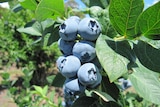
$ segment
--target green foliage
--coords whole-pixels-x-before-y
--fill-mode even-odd
[[[113,26],[117,31],[120,35],[127,37],[125,38],[130,38],[135,37],[137,36],[139,32],[136,33],[135,30],[135,25],[138,17],[141,13],[143,9],[144,5],[143,0],[124,0],[126,1],[122,0],[112,0],[110,4],[109,12],[109,16]]]
[[[160,2],[159,2],[154,5],[145,10],[139,17],[136,25],[136,31],[139,32],[145,36],[152,39],[158,39],[159,41],[160,37],[160,34],[159,36],[160,32],[160,14],[159,16],[160,12],[159,7],[160,6]]]
[[[135,52],[137,57],[141,63],[143,65],[147,68],[151,70],[156,72],[160,72],[160,65],[158,64],[160,60],[159,58],[158,58],[160,54],[160,50],[152,45],[144,41],[140,40],[135,44],[134,45],[134,52]],[[142,54],[143,53],[145,54]]]
[[[105,70],[105,71],[108,75],[110,79],[111,82],[115,81],[117,79],[123,75],[123,74],[127,72],[127,66],[129,62],[129,61],[126,57],[119,54],[116,54],[120,52],[123,54],[123,53],[125,54],[127,53],[124,53],[122,49],[124,49],[125,47],[124,47],[125,45],[120,46],[121,44],[119,45],[120,42],[115,42],[106,38],[108,37],[104,35],[101,35],[98,39],[96,45],[96,49],[97,55],[99,59],[101,64]],[[126,47],[127,50],[128,46],[126,46]]]
[[[35,10],[37,6],[37,4],[36,0],[19,0],[19,1],[22,7],[23,6],[25,8],[32,9],[30,10]]]
[[[49,0],[41,0],[37,7],[35,12],[37,13],[35,13],[37,20],[41,21],[47,19],[45,18],[50,18],[50,17],[54,19],[56,19],[58,17],[63,15],[64,13],[64,5],[63,0],[57,0],[55,1],[51,0],[53,1]]]
[[[48,71],[53,67],[55,67],[56,58],[61,54],[57,46],[57,41],[59,37],[58,30],[61,23],[69,16],[79,12],[85,16],[86,12],[89,16],[94,18],[100,22],[102,29],[101,35],[99,37],[96,42],[96,53],[102,67],[102,73],[103,77],[100,86],[93,90],[89,89],[73,103],[72,107],[105,107],[103,106],[112,107],[160,107],[160,81],[159,77],[160,73],[159,59],[160,53],[159,51],[160,47],[160,9],[159,11],[160,2],[158,2],[152,6],[144,10],[143,11],[144,4],[143,0],[89,0],[82,0],[87,6],[86,10],[76,10],[69,8],[64,9],[65,5],[63,0],[59,0],[55,1],[51,0],[19,0],[19,2],[9,2],[17,5],[11,11],[4,9],[0,10],[1,17],[0,19],[0,23],[5,23],[0,25],[0,47],[1,48],[0,57],[1,69],[6,64],[10,65],[16,62],[17,67],[23,68],[23,73],[20,92],[16,85],[17,81],[10,81],[10,74],[6,73],[2,74],[3,79],[2,85],[8,88],[11,95],[15,100],[16,103],[21,107],[27,106],[28,107],[61,107],[59,104],[61,103],[62,99],[56,104],[54,103],[53,98],[55,94],[55,90],[53,90],[50,97],[48,97],[50,87],[63,87],[65,79],[61,74],[57,73],[57,71],[52,74]],[[130,80],[132,84],[132,87],[135,91],[128,92],[120,87],[119,78],[125,78]],[[70,9],[73,12],[68,12]],[[65,16],[67,11],[67,17]]]
[[[159,74],[151,71],[144,67],[140,64],[138,62],[138,67],[133,68],[133,72],[134,71],[129,77],[135,89],[138,93],[139,95],[144,97],[147,100],[152,102],[156,104],[160,104],[159,99],[160,99],[160,95],[159,91],[160,87]]]

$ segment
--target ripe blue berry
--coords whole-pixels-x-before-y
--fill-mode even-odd
[[[97,73],[97,81],[93,84],[86,86],[89,87],[87,88],[94,89],[98,86],[99,86],[102,80],[102,76],[98,71]]]
[[[121,78],[117,80],[121,83],[121,88],[124,90],[132,86],[132,84],[130,80],[127,80],[123,78]]]
[[[98,78],[99,72],[98,68],[92,63],[86,63],[82,65],[79,69],[77,73],[78,78],[81,84],[87,86],[94,84],[98,81],[100,80],[97,80],[101,78]]]
[[[78,32],[83,39],[91,41],[95,41],[97,39],[101,32],[101,27],[99,23],[95,19],[91,18],[85,18],[81,20],[78,27]]]
[[[81,84],[78,79],[70,79],[66,81],[64,85],[64,88],[65,94],[73,95],[74,96],[79,94],[85,91],[86,87]]]
[[[68,78],[72,78],[72,77],[76,76],[77,72],[81,65],[81,64],[80,60],[75,56],[71,55],[66,57],[61,61],[62,62],[58,65],[60,66],[58,67],[61,74],[66,77]]]
[[[77,16],[72,16],[67,19],[69,20],[71,20],[69,19],[74,20],[78,23],[80,22],[80,18]]]
[[[95,44],[93,42],[87,41],[82,41],[75,43],[75,45],[73,46],[73,50],[72,51],[73,55],[79,58],[81,62],[87,62],[92,60],[96,57]]]
[[[58,46],[61,51],[62,52],[64,56],[72,55],[72,49],[75,43],[74,41],[66,41],[61,38],[58,40]]]
[[[76,39],[78,31],[78,24],[76,20],[72,19],[67,19],[69,20],[65,20],[64,23],[60,25],[59,30],[59,34],[62,39],[68,41],[74,41]]]
[[[63,56],[62,56],[58,57],[58,59],[56,61],[57,68],[58,68],[60,72],[63,66],[63,62],[65,59],[65,57]]]

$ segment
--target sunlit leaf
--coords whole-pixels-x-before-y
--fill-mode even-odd
[[[160,2],[159,2],[154,5],[145,10],[140,16],[137,23],[136,27],[136,31],[139,32],[140,32],[145,36],[152,39],[160,39]]]
[[[43,89],[43,95],[46,95],[48,91],[48,87],[49,88],[47,84]]]
[[[130,49],[131,51],[129,44],[126,42],[128,41],[118,42],[108,39],[108,37],[104,35],[101,35],[98,39],[96,43],[96,50],[97,56],[101,64],[108,76],[111,82],[112,82],[121,76],[128,71],[127,66],[130,61],[128,60],[131,58],[130,55]]]
[[[25,27],[18,28],[17,31],[28,34],[36,36],[42,36],[42,27],[40,23],[35,21],[33,22],[31,22],[27,23]]]
[[[96,94],[106,102],[107,102],[111,101],[116,102],[111,96],[104,92],[98,91],[99,90],[95,90],[92,92]]]
[[[144,6],[143,0],[111,0],[109,8],[109,16],[112,24],[119,34],[128,38],[132,38],[137,35],[135,32],[135,25],[138,17],[142,11]]]
[[[23,7],[27,9],[35,10],[37,6],[36,0],[19,0],[19,1],[22,6]]]
[[[160,85],[159,74],[151,71],[139,63],[138,66],[139,67],[133,68],[133,72],[134,71],[129,77],[129,78],[131,81],[134,88],[138,94],[146,100],[148,100],[148,101],[156,104],[160,104]]]
[[[33,86],[37,93],[41,95],[43,95],[43,89],[39,86],[33,85],[35,86]]]
[[[36,12],[35,12],[37,20],[42,21],[48,18],[52,18],[55,19],[59,16],[63,16],[64,14],[64,0],[41,0],[37,7]]]

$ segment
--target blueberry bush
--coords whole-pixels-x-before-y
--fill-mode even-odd
[[[10,27],[7,32],[3,31],[1,38],[7,40],[9,38],[3,37],[6,33],[11,32],[16,41],[11,42],[10,49],[2,44],[1,46],[3,55],[11,54],[13,60],[10,62],[16,62],[23,70],[24,75],[22,78],[23,88],[18,92],[14,81],[10,82],[9,79],[9,74],[6,73],[1,76],[4,78],[3,84],[10,89],[9,90],[16,103],[21,107],[72,107],[160,107],[160,64],[159,66],[160,58],[160,1],[147,8],[144,8],[144,0],[81,0],[87,6],[83,10],[69,5],[62,0],[20,0],[12,5],[12,14],[24,13],[23,15],[10,23],[6,22],[2,28]],[[63,91],[63,96],[59,98],[58,104],[54,102],[53,99],[55,93],[54,89],[48,98],[49,88],[53,86],[60,87]],[[53,74],[45,73],[54,66],[56,66],[58,71]],[[10,58],[2,57],[1,63],[3,63],[10,60]],[[13,53],[9,51],[14,50]],[[10,2],[10,0],[4,0]],[[11,27],[10,24],[14,24]]]

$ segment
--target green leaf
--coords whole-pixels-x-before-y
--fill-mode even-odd
[[[8,73],[2,73],[2,78],[5,80],[9,80],[10,76],[10,74]]]
[[[54,79],[52,85],[56,87],[63,87],[65,81],[65,77],[63,76],[59,73],[58,73]]]
[[[111,0],[109,10],[109,15],[111,22],[113,26],[117,31],[119,34],[128,38],[132,38],[137,35],[135,31],[135,24],[137,20],[138,17],[142,11],[144,6],[143,0]]]
[[[18,12],[22,10],[23,9],[21,5],[19,4],[18,4],[12,8],[13,13],[14,12]]]
[[[53,81],[55,77],[55,75],[51,75],[46,78],[48,83],[51,84],[52,84]]]
[[[37,20],[42,21],[48,18],[52,18],[55,19],[59,16],[63,16],[64,14],[64,0],[41,0],[37,7],[36,12],[35,12]]]
[[[47,46],[53,45],[51,44],[57,41],[58,41],[59,37],[59,24],[55,23],[53,25],[49,27],[44,30],[43,35],[47,35],[45,34],[49,33],[48,41],[47,42]]]
[[[54,24],[55,22],[55,21],[51,19],[47,19],[41,22],[42,28],[44,30],[48,28]]]
[[[117,86],[114,82],[110,83],[109,78],[106,76],[102,76],[101,87],[102,87],[101,91],[104,92],[105,92],[110,95],[113,99],[118,100],[120,91]]]
[[[33,86],[37,93],[41,95],[43,95],[43,89],[39,86],[33,85],[35,86]]]
[[[134,72],[130,75],[129,74],[129,79],[130,79],[133,86],[137,93],[144,98],[144,99],[156,104],[160,104],[160,85],[159,74],[151,71],[139,63],[138,66],[140,67],[134,68],[133,69]]]
[[[17,31],[28,34],[36,36],[42,36],[42,27],[40,23],[36,21],[37,22],[34,21],[32,22],[27,23],[25,27],[19,28],[18,27]]]
[[[116,102],[111,96],[104,92],[99,91],[97,90],[93,90],[95,91],[91,91],[96,94],[106,102],[107,102],[111,101]]]
[[[30,81],[28,80],[23,81],[22,83],[25,88],[29,88],[30,86]]]
[[[43,95],[45,96],[47,94],[49,86],[48,88],[48,85],[46,85],[43,89]]]
[[[112,82],[114,81],[128,71],[127,66],[130,61],[128,60],[132,59],[132,56],[130,51],[131,51],[130,47],[127,41],[118,42],[111,40],[106,36],[104,35],[99,35],[101,36],[97,39],[96,46],[96,50],[97,56],[101,64],[108,76],[110,81]],[[131,58],[130,56],[131,54]],[[128,58],[130,59],[127,59]]]
[[[140,32],[145,36],[152,39],[160,39],[160,8],[159,10],[160,6],[160,2],[157,3],[150,7],[145,10],[140,16],[137,22],[136,27],[136,31],[139,32]]]
[[[136,54],[137,57],[144,67],[145,66],[147,68],[156,72],[160,72],[160,63],[159,65],[160,60],[159,55],[160,57],[160,50],[155,47],[152,45],[151,45],[148,43],[141,40],[139,40],[137,44],[134,44],[134,50]]]
[[[23,7],[27,9],[34,10],[36,9],[37,5],[36,0],[19,0],[19,1],[22,6]]]
[[[93,107],[91,106],[96,107],[98,106],[93,106],[94,104],[97,100],[95,98],[91,97],[84,96],[79,98],[73,103],[74,104],[70,107]]]
[[[55,95],[55,91],[53,90],[50,94],[49,98],[51,102],[53,100]]]
[[[41,45],[45,47],[45,45],[46,47],[50,36],[50,33],[47,34],[42,36],[41,43]]]

